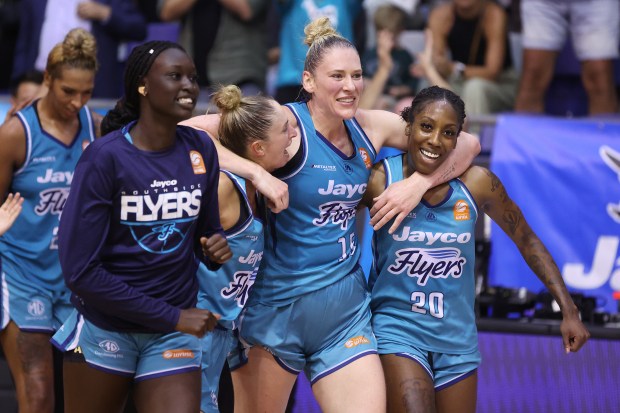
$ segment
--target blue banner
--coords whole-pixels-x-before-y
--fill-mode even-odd
[[[612,291],[620,291],[620,123],[593,119],[570,120],[535,116],[506,115],[498,118],[491,160],[491,168],[504,184],[510,197],[520,206],[526,219],[548,249],[558,265],[569,290],[595,297],[600,308],[613,313],[618,312],[617,304],[612,297]],[[489,285],[512,287],[525,287],[535,293],[543,290],[544,286],[529,268],[513,243],[496,224],[491,227],[491,255],[489,269]]]

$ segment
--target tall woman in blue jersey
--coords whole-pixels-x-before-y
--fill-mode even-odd
[[[518,206],[511,200],[499,179],[485,167],[472,166],[459,177],[425,192],[422,201],[404,221],[401,229],[392,235],[382,228],[374,235],[374,250],[376,273],[371,275],[373,328],[386,378],[388,412],[475,413],[477,389],[477,368],[480,362],[474,309],[475,289],[474,271],[475,249],[474,229],[479,212],[484,212],[496,222],[516,244],[527,263],[546,286],[560,306],[563,317],[561,327],[563,347],[566,352],[579,350],[589,337],[589,333],[580,321],[578,311],[550,254],[526,221]],[[410,140],[408,154],[388,158],[374,167],[364,201],[368,206],[390,185],[407,178],[415,171],[428,174],[442,166],[454,149],[465,118],[464,102],[451,91],[434,86],[421,91],[402,114]]]
[[[192,115],[199,91],[194,63],[176,42],[153,41],[136,47],[128,57],[124,96],[103,120],[102,130],[109,133],[89,146],[77,164],[71,194],[67,202],[59,230],[59,254],[65,280],[72,293],[71,301],[77,309],[53,338],[55,345],[67,352],[64,365],[65,412],[122,412],[133,381],[135,404],[139,412],[198,412],[200,405],[200,337],[215,327],[218,316],[207,310],[195,308],[198,289],[196,273],[200,260],[208,266],[226,261],[231,255],[220,225],[217,197],[219,166],[215,147],[205,133],[176,124]]]
[[[220,219],[234,257],[216,271],[210,271],[203,265],[199,266],[198,275],[200,285],[198,307],[212,310],[221,315],[217,328],[203,337],[201,411],[207,413],[219,412],[217,403],[220,375],[228,354],[235,348],[237,318],[247,301],[263,256],[264,242],[263,224],[264,220],[264,203],[258,201],[257,192],[252,183],[229,171],[221,170],[218,191]],[[285,165],[289,159],[287,149],[296,132],[289,122],[285,108],[272,99],[264,96],[242,96],[238,86],[230,85],[222,88],[212,97],[221,115],[219,126],[219,135],[222,145],[241,157],[248,159],[270,172]],[[237,375],[234,370],[244,362],[243,353],[235,351],[228,360],[234,385]]]
[[[68,196],[76,163],[83,150],[96,136],[100,117],[94,116],[85,105],[91,96],[97,66],[95,41],[92,35],[79,28],[68,33],[63,42],[56,45],[49,54],[44,79],[48,92],[46,96],[20,111],[0,128],[0,198],[9,191],[20,192],[24,199],[23,210],[15,224],[0,240],[0,256],[2,260],[2,310],[0,341],[15,383],[20,412],[52,412],[54,404],[52,347],[48,344],[50,337],[70,313],[69,292],[65,286],[58,258],[57,234],[60,216]]]
[[[265,249],[259,272],[240,324],[241,337],[251,345],[248,364],[235,371],[235,410],[242,412],[283,412],[297,374],[304,369],[311,381],[316,398],[324,412],[382,412],[385,405],[385,391],[382,371],[370,325],[369,296],[364,275],[358,264],[360,254],[355,227],[356,208],[365,190],[376,153],[385,145],[405,149],[407,141],[401,119],[395,113],[357,109],[363,86],[361,63],[354,45],[336,33],[325,17],[306,26],[308,50],[302,82],[309,97],[305,102],[286,105],[289,122],[297,132],[289,149],[292,159],[273,174],[288,185],[290,196],[289,208],[277,214],[270,214],[265,228]],[[469,135],[463,138],[464,144],[440,172],[422,182],[417,175],[387,196],[378,200],[374,222],[381,225],[396,215],[402,220],[429,186],[446,179],[452,168],[463,171],[477,152],[478,142]],[[217,114],[196,119],[208,125]]]

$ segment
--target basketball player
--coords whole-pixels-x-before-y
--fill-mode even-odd
[[[2,261],[2,312],[0,340],[15,384],[20,412],[52,412],[54,404],[52,348],[48,340],[71,311],[69,292],[65,286],[58,258],[58,233],[59,219],[68,196],[76,164],[84,149],[97,136],[100,117],[91,113],[86,104],[92,93],[97,66],[95,41],[91,34],[81,29],[76,29],[69,32],[62,43],[57,44],[49,54],[43,81],[49,93],[12,117],[0,129],[0,194],[4,195],[9,191],[20,192],[24,199],[23,210],[13,226],[0,240],[0,254]]]
[[[252,183],[228,171],[222,170],[219,177],[218,195],[220,220],[234,257],[216,271],[209,271],[202,263],[198,270],[199,290],[197,307],[211,310],[221,315],[216,328],[202,338],[202,387],[201,412],[219,413],[217,400],[220,377],[228,353],[236,347],[236,321],[248,298],[262,258],[264,246],[263,223],[265,211],[258,200]],[[243,97],[238,86],[230,85],[220,89],[213,97],[220,114],[218,136],[223,146],[240,156],[248,159],[270,172],[285,165],[289,159],[287,149],[295,135],[295,131],[289,123],[285,108],[272,99],[262,96]],[[236,350],[229,360],[234,385],[236,375],[234,369],[244,363],[244,354]]]
[[[488,214],[513,240],[532,269],[543,282],[560,305],[563,317],[561,328],[564,348],[567,353],[578,351],[588,339],[589,333],[579,319],[578,311],[551,256],[526,221],[517,205],[511,200],[499,179],[484,167],[472,166],[459,177],[427,191],[421,202],[404,221],[398,232],[390,235],[384,228],[376,231],[373,242],[376,271],[370,276],[372,321],[387,384],[387,410],[391,413],[404,412],[475,413],[477,391],[477,368],[480,363],[474,307],[474,267],[475,251],[474,226],[480,212]],[[415,171],[430,174],[446,162],[454,149],[465,118],[464,102],[451,91],[434,86],[418,92],[410,106],[401,113],[407,123],[406,132],[410,137],[408,154],[388,158],[374,167],[363,202],[369,206],[385,187],[407,178]]]
[[[124,96],[102,121],[102,132],[109,133],[89,146],[78,163],[59,230],[60,260],[66,282],[72,293],[72,302],[77,309],[53,338],[54,344],[66,352],[64,367],[65,407],[67,413],[88,412],[122,412],[131,387],[138,412],[165,412],[194,413],[200,409],[200,337],[215,327],[219,316],[207,310],[195,308],[198,289],[196,273],[200,260],[213,269],[232,257],[220,225],[217,196],[219,167],[215,146],[206,134],[177,124],[192,115],[199,92],[195,65],[179,44],[165,41],[153,41],[134,47],[127,61]]]

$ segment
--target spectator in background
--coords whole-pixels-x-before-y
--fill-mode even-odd
[[[364,55],[362,61],[364,77],[370,80],[366,83],[360,104],[360,108],[392,110],[399,106],[398,102],[404,99],[408,104],[415,93],[417,85],[417,79],[410,74],[410,67],[413,63],[413,58],[410,53],[399,45],[399,37],[405,27],[408,16],[404,10],[391,4],[386,4],[377,8],[373,17],[377,36],[376,47],[369,49]]]
[[[147,33],[146,23],[144,18],[137,8],[133,0],[100,0],[92,1],[70,0],[21,0],[20,28],[16,47],[12,78],[16,78],[30,69],[44,70],[47,56],[53,45],[62,40],[67,32],[73,28],[80,27],[92,33],[97,41],[97,58],[100,63],[100,69],[97,73],[93,97],[104,98],[118,98],[122,93],[124,62],[121,49],[123,41],[139,41],[144,39]]]
[[[280,51],[280,56],[276,86],[276,100],[282,104],[296,101],[300,97],[302,90],[301,82],[305,59],[308,48],[300,43],[305,38],[304,27],[311,21],[324,16],[329,18],[335,30],[348,40],[353,41],[354,37],[354,21],[361,8],[361,1],[357,0],[276,0],[280,9],[281,23],[279,39]]]
[[[198,82],[201,87],[206,87],[211,85],[209,74],[207,70],[207,58],[213,46],[218,30],[222,6],[219,1],[211,0],[158,0],[158,15],[162,22],[181,20],[182,28],[179,41],[193,58],[198,74]]]
[[[40,92],[43,81],[43,73],[36,70],[33,70],[26,72],[17,78],[11,81],[10,90],[10,101],[11,107],[7,112],[4,121],[5,123],[15,112],[15,111],[24,106],[28,102],[32,101],[37,95]]]
[[[267,34],[267,17],[271,0],[218,0],[222,7],[219,25],[213,46],[207,58],[207,69],[211,82],[215,85],[236,84],[245,96],[255,95],[264,91],[268,65],[267,54],[268,41]]]
[[[447,3],[436,6],[429,16],[428,27],[432,34],[434,63],[440,75],[449,82],[450,88],[462,97],[470,115],[489,114],[513,109],[517,89],[518,77],[512,63],[508,34],[508,16],[504,9],[494,2],[486,0],[453,0]]]
[[[543,113],[545,94],[554,74],[556,59],[566,40],[568,31],[570,31],[576,56],[581,63],[581,78],[588,97],[589,113],[594,114],[614,113],[618,111],[618,101],[614,83],[613,60],[619,56],[620,24],[620,0],[559,0],[553,1],[531,0],[521,0],[522,41],[523,47],[523,66],[519,88],[515,106],[515,111]]]

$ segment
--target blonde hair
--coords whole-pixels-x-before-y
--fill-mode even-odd
[[[305,35],[304,44],[309,46],[304,65],[304,70],[314,74],[316,69],[320,64],[326,51],[332,48],[337,47],[351,48],[357,52],[357,50],[351,42],[339,34],[333,27],[327,17],[320,17],[309,23],[304,30]]]
[[[55,45],[49,53],[46,66],[47,73],[54,78],[60,77],[62,69],[66,67],[88,70],[95,72],[98,67],[96,55],[96,42],[94,36],[86,30],[79,28],[69,31],[62,42]]]
[[[221,86],[213,96],[213,100],[221,114],[218,131],[220,140],[223,145],[240,156],[247,157],[247,147],[253,140],[269,140],[268,133],[273,124],[275,116],[275,101],[271,98],[262,95],[250,96],[243,96],[240,88],[235,85]]]

